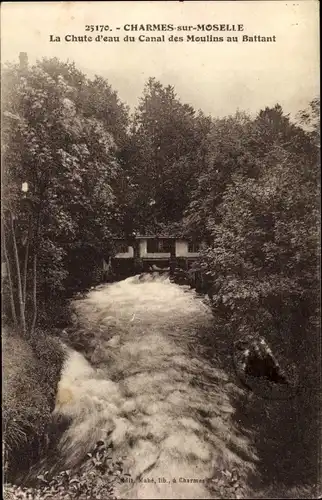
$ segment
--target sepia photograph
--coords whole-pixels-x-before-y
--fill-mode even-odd
[[[320,101],[319,2],[315,0],[281,1],[170,1],[1,2],[1,282],[2,304],[2,423],[3,495],[5,500],[232,499],[321,498],[322,402],[320,304]]]

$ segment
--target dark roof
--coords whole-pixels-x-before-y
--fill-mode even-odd
[[[177,236],[161,235],[155,234],[157,235],[136,235],[136,238],[141,239],[176,239],[179,237]]]
[[[137,234],[134,239],[141,240],[148,240],[152,239],[167,240],[187,240],[190,238],[186,238],[182,236],[172,236],[156,234],[150,234],[146,235],[142,234]],[[111,239],[116,240],[123,240],[123,241],[131,238],[132,237],[121,236],[117,236]]]
[[[138,239],[186,239],[181,236],[177,236],[159,235],[136,235],[135,238]],[[124,240],[129,239],[124,236],[125,237],[116,237],[112,239],[116,240]]]

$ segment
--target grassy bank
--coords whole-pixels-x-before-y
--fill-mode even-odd
[[[47,335],[45,331],[37,330],[32,339],[26,340],[10,329],[4,328],[2,344],[3,352],[3,432],[5,447],[5,479],[10,481],[22,474],[46,451],[50,440],[50,433],[51,413],[54,408],[57,384],[59,380],[64,358],[63,350],[58,341]]]
[[[31,339],[26,340],[10,328],[4,328],[2,340],[3,358],[3,436],[5,465],[4,470],[4,500],[28,499],[33,500],[54,500],[61,497],[67,500],[77,499],[100,498],[114,499],[114,483],[122,478],[123,473],[122,462],[112,462],[110,455],[110,444],[101,442],[85,456],[83,462],[75,471],[59,470],[57,466],[54,472],[41,474],[36,478],[38,467],[46,457],[53,456],[55,461],[55,446],[59,422],[53,421],[52,414],[55,404],[57,389],[65,356],[64,350],[59,340],[52,336],[52,331],[37,329]],[[69,345],[77,343],[73,335]]]

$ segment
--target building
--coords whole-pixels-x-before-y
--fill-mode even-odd
[[[172,257],[194,259],[199,256],[200,244],[180,238],[172,237],[162,237],[137,235],[132,245],[130,245],[124,240],[115,240],[116,246],[118,251],[114,257],[114,259],[128,259],[136,257],[140,259],[159,260],[169,259]],[[137,255],[135,255],[135,246],[137,249]]]
[[[198,258],[201,245],[195,242],[191,242],[181,237],[176,237],[149,235],[135,235],[129,240],[119,238],[114,240],[116,248],[116,254],[110,259],[108,265],[104,260],[103,265],[103,270],[107,273],[111,270],[116,276],[129,276],[140,272],[163,271],[170,271],[170,275],[174,273],[175,269],[181,269],[188,270],[193,262]]]

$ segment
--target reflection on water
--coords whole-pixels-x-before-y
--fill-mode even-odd
[[[71,417],[73,425],[64,433],[60,446],[67,466],[74,466],[97,441],[109,435],[118,456],[124,456],[131,479],[128,483],[120,485],[118,493],[122,498],[216,498],[209,478],[215,478],[221,470],[237,468],[241,477],[249,471],[254,458],[246,432],[242,434],[233,418],[234,409],[229,398],[237,389],[222,369],[214,352],[209,355],[209,347],[200,341],[201,336],[209,339],[213,333],[213,318],[210,310],[191,289],[172,284],[167,276],[144,275],[94,289],[86,298],[75,303],[82,327],[95,336],[90,364],[81,354],[71,351],[62,374],[57,397],[56,413]]]

